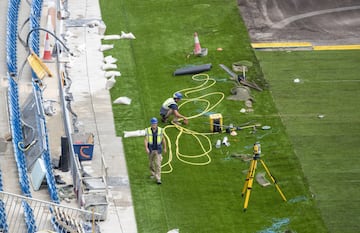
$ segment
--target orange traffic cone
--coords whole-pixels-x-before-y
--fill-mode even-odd
[[[44,49],[43,60],[52,60],[52,56],[50,48],[49,35],[50,34],[46,33],[45,44]]]
[[[194,48],[194,54],[197,55],[201,55],[201,47],[198,36],[197,32],[195,32],[194,35],[194,45],[195,43]]]
[[[199,56],[206,56],[207,54],[207,48],[201,48],[201,47],[198,36],[197,32],[195,32],[194,35],[194,44],[195,42],[194,48],[194,52],[193,50],[194,55]]]

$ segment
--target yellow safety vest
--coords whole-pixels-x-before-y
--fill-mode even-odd
[[[153,139],[153,134],[152,129],[153,128],[149,127],[147,129],[147,134],[148,144],[152,145],[154,144]],[[156,142],[157,140],[157,145],[160,145],[162,142],[163,133],[163,129],[160,127],[158,127],[157,133],[157,137]]]

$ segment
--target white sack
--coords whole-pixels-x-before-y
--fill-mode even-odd
[[[113,44],[105,44],[100,46],[100,51],[104,51],[109,50],[115,47],[114,46]]]
[[[113,55],[109,55],[105,57],[104,60],[105,63],[110,64],[117,62],[117,59],[113,57],[111,56]]]
[[[102,66],[102,70],[117,69],[117,65],[115,64],[103,64]]]
[[[116,81],[114,76],[111,77],[111,78],[107,80],[105,87],[108,91],[110,89],[115,85]]]
[[[101,39],[106,40],[116,40],[121,39],[121,36],[119,35],[106,35],[101,37],[103,38]]]
[[[111,78],[113,76],[117,77],[121,76],[121,73],[118,71],[106,71],[104,75],[106,79],[107,78]]]
[[[142,130],[128,131],[124,131],[124,136],[125,138],[130,137],[145,136],[145,131],[144,129]]]
[[[122,31],[121,32],[120,38],[123,39],[136,39],[134,35],[130,32],[131,33],[126,33]]]
[[[116,101],[115,99],[113,103],[116,104],[121,104],[130,105],[131,103],[131,99],[127,97],[120,97],[116,99]]]

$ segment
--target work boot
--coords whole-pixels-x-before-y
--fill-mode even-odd
[[[162,117],[161,121],[164,123],[168,122],[167,121],[167,116],[166,118],[163,114]]]

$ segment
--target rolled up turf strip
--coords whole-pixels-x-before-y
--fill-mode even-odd
[[[207,71],[211,69],[212,65],[211,63],[207,64],[199,65],[196,66],[186,67],[175,70],[173,74],[174,76],[178,75],[195,74],[200,73],[204,71]]]

